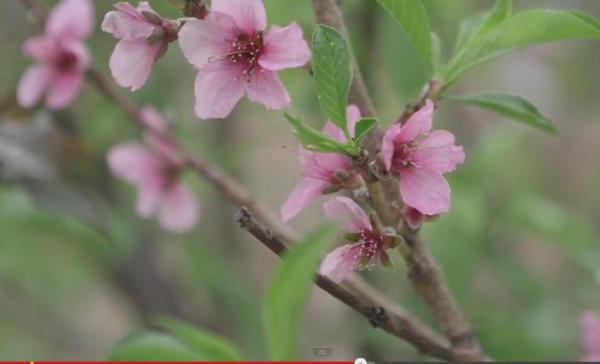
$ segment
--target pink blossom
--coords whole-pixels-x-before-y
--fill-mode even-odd
[[[71,104],[79,92],[84,74],[88,69],[90,61],[89,53],[83,41],[89,36],[93,28],[94,18],[94,12],[92,4],[89,0],[62,0],[51,12],[45,27],[45,34],[27,39],[23,47],[24,53],[35,60],[37,64],[30,66],[23,75],[18,86],[17,99],[20,105],[27,108],[35,106],[41,99],[45,99],[45,103],[47,107],[54,110],[63,108]]]
[[[327,217],[332,218],[341,214],[348,215],[351,219],[351,223],[345,226],[345,232],[356,235],[358,242],[340,247],[334,250],[326,256],[321,265],[320,270],[320,274],[324,275],[336,283],[342,282],[346,276],[354,270],[370,269],[375,265],[378,260],[384,261],[388,261],[388,257],[385,251],[388,247],[385,237],[380,233],[374,229],[366,213],[353,201],[347,197],[334,197],[324,204],[324,210]]]
[[[581,314],[580,320],[580,324],[582,331],[582,344],[585,354],[583,361],[596,362],[600,362],[600,314],[592,311],[586,311]]]
[[[400,193],[405,204],[414,208],[426,215],[435,215],[449,211],[450,203],[450,188],[443,175],[454,170],[458,164],[463,163],[465,156],[462,147],[454,145],[455,138],[450,132],[443,130],[430,131],[432,127],[434,106],[432,101],[427,100],[426,105],[414,114],[410,118],[405,124],[395,124],[385,134],[382,144],[381,155],[388,171],[400,177]]]
[[[149,76],[153,65],[157,59],[165,53],[169,43],[177,39],[178,26],[176,22],[162,17],[151,8],[147,1],[141,1],[136,9],[126,1],[115,4],[116,10],[107,13],[102,24],[102,30],[111,34],[119,39],[110,59],[109,64],[113,76],[119,85],[130,88],[134,91],[142,87]]]
[[[139,216],[146,218],[156,217],[163,228],[175,232],[184,232],[190,230],[197,222],[199,215],[199,208],[192,192],[178,180],[182,165],[181,161],[177,158],[171,145],[167,144],[166,131],[166,121],[158,119],[160,116],[156,110],[147,107],[142,113],[145,118],[147,124],[153,128],[145,134],[147,145],[136,142],[126,142],[112,148],[108,154],[108,164],[113,174],[123,179],[137,188],[138,196],[136,211]]]
[[[304,176],[302,180],[292,192],[281,208],[281,216],[284,221],[289,221],[313,201],[317,199],[326,192],[344,188],[353,188],[360,183],[360,177],[353,169],[347,157],[336,153],[322,153],[312,152],[300,149],[300,161]],[[328,120],[323,129],[323,133],[339,142],[346,142],[346,137],[343,131]],[[347,115],[350,133],[353,137],[354,126],[361,116],[358,107],[351,105],[347,109]]]
[[[295,22],[285,27],[274,26],[266,33],[266,15],[262,0],[213,0],[211,12],[202,20],[189,20],[182,28],[179,35],[179,42],[185,56],[190,63],[199,69],[195,82],[196,114],[201,119],[226,117],[241,98],[246,94],[251,101],[260,103],[269,108],[280,109],[287,107],[290,102],[290,98],[284,86],[279,79],[276,72],[288,68],[300,67],[310,60],[310,51],[303,37],[301,28]]]

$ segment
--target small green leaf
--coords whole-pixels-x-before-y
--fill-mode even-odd
[[[326,116],[330,120],[348,135],[346,123],[346,111],[348,99],[352,82],[353,74],[350,50],[348,45],[342,34],[337,29],[320,24],[318,24],[313,34],[312,40],[313,62],[313,70],[316,83],[318,99],[321,107]]]
[[[586,14],[572,11],[566,11],[539,9],[535,9],[516,14],[497,24],[487,31],[474,37],[464,46],[459,51],[448,64],[443,73],[443,77],[447,89],[465,72],[476,65],[488,59],[513,49],[535,44],[562,40],[592,38],[600,38],[600,23],[594,18]]]
[[[356,123],[354,131],[354,138],[358,144],[360,142],[367,134],[379,121],[378,119],[374,118],[362,118]]]
[[[437,75],[442,70],[443,64],[443,55],[442,44],[441,40],[438,35],[434,32],[431,33],[432,55],[432,61],[434,73]]]
[[[187,347],[169,335],[151,332],[138,332],[127,337],[114,348],[112,352],[107,358],[108,361],[196,361],[205,360],[202,356]]]
[[[522,97],[504,94],[481,94],[477,95],[450,98],[450,100],[457,101],[484,108],[513,119],[533,127],[553,134],[557,134],[557,129],[553,123],[542,115],[534,105]]]
[[[455,53],[457,53],[468,44],[472,40],[490,30],[510,17],[512,13],[512,0],[497,0],[493,8],[486,12],[483,12],[471,17],[469,17],[462,21],[459,27],[458,35],[455,47]]]
[[[332,139],[321,132],[305,124],[298,118],[292,116],[284,112],[284,114],[287,120],[292,124],[294,133],[303,147],[307,150],[318,152],[328,152],[352,155],[357,155],[357,152],[353,146],[349,144],[343,144]]]
[[[302,310],[306,303],[321,256],[333,238],[335,233],[334,226],[327,224],[321,226],[299,243],[294,245],[292,249],[284,256],[283,261],[277,268],[267,292],[264,309],[265,329],[272,360],[277,361],[289,361],[298,359],[298,339],[300,327]]]
[[[377,0],[379,4],[389,12],[407,36],[413,48],[416,49],[419,55],[428,75],[431,75],[433,68],[431,42],[431,33],[427,11],[421,0]]]
[[[156,320],[158,325],[167,329],[177,339],[192,350],[198,352],[205,360],[214,361],[238,361],[243,360],[234,346],[224,338],[218,336],[182,322],[167,318],[160,318]]]

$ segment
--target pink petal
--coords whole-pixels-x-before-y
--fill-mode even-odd
[[[317,179],[305,177],[296,187],[289,196],[282,206],[280,213],[283,221],[286,222],[295,217],[298,213],[312,202],[322,196],[322,190],[328,186],[328,182]]]
[[[123,179],[132,184],[137,185],[141,183],[146,179],[153,175],[160,174],[161,166],[161,161],[154,156],[146,147],[139,143],[133,142],[128,142],[112,147],[109,151],[107,157],[107,161],[109,168],[113,174]]]
[[[453,171],[457,165],[464,163],[465,155],[462,147],[454,146],[454,137],[450,132],[443,130],[434,130],[427,138],[421,142],[419,149],[412,154],[411,160],[416,166],[435,171],[441,174]]]
[[[347,139],[343,131],[338,127],[330,121],[327,121],[324,126],[322,130],[323,134],[324,134],[339,142],[346,143]]]
[[[414,230],[418,229],[423,223],[425,221],[426,215],[423,214],[418,210],[410,206],[406,206],[403,212],[404,219],[410,228]]]
[[[193,194],[188,188],[178,183],[174,183],[164,194],[161,201],[158,218],[161,225],[167,230],[178,233],[182,233],[191,229],[197,223],[199,215],[199,209]]]
[[[164,176],[160,174],[147,175],[143,180],[138,183],[138,197],[136,205],[136,212],[140,217],[149,218],[155,215],[159,210],[162,199],[165,192],[165,187],[167,182]]]
[[[46,32],[61,37],[68,37],[82,39],[87,37],[92,31],[94,24],[94,9],[90,0],[62,0],[52,11],[49,16],[46,26]]]
[[[63,52],[69,53],[75,57],[75,64],[73,68],[78,71],[83,72],[87,71],[89,67],[90,63],[90,56],[89,51],[84,43],[79,40],[73,39],[65,39],[60,42],[60,47],[62,47]]]
[[[120,2],[113,5],[113,6],[117,11],[125,13],[136,19],[140,20],[144,19],[143,15],[137,9],[127,2]]]
[[[291,101],[289,94],[275,72],[257,68],[255,73],[252,76],[247,89],[249,99],[254,102],[260,103],[271,109],[282,109],[288,107]]]
[[[400,193],[405,204],[414,208],[426,215],[435,215],[448,212],[450,204],[450,188],[447,182],[442,175],[435,171],[421,168],[408,168],[400,171]]]
[[[347,157],[336,153],[319,153],[307,151],[303,149],[300,149],[300,162],[305,176],[306,176],[325,181],[329,181],[333,179],[336,171],[346,171],[350,169],[350,166]]]
[[[244,65],[238,65],[227,62],[218,61],[218,62],[209,63],[200,69],[196,78],[195,85],[195,113],[200,119],[217,118],[223,118],[229,115],[231,111],[245,93],[248,86],[248,83],[242,73],[244,68]]]
[[[362,208],[355,203],[352,199],[344,196],[336,196],[327,201],[323,206],[325,213],[328,218],[333,218],[341,214],[350,215],[351,223],[345,227],[348,231],[359,232],[365,229],[371,230],[372,228],[369,218]]]
[[[129,12],[131,11],[110,11],[105,16],[101,28],[105,32],[110,33],[114,36],[119,39],[131,41],[144,39],[145,40],[153,34],[155,27],[156,26],[148,22],[141,16],[136,13],[134,15]],[[135,12],[135,8],[131,7],[131,5],[126,4],[130,6]]]
[[[46,98],[46,104],[49,109],[56,110],[69,106],[75,99],[81,87],[84,75],[76,71],[71,71],[69,72],[56,72],[49,86]]]
[[[212,0],[212,10],[230,15],[235,21],[238,27],[244,31],[249,35],[253,35],[260,31],[264,31],[266,27],[266,15],[264,6],[262,0]]]
[[[21,78],[17,91],[17,100],[20,106],[27,108],[33,107],[41,98],[46,90],[53,75],[53,71],[48,65],[33,65],[28,68]]]
[[[403,130],[403,126],[400,124],[393,124],[385,133],[382,141],[381,150],[381,156],[388,171],[392,170],[391,169],[395,148],[395,141],[398,136]]]
[[[584,311],[580,317],[580,324],[582,332],[582,344],[585,354],[585,361],[597,361],[600,357],[600,314],[592,311]]]
[[[140,115],[146,126],[159,133],[167,133],[169,128],[169,123],[165,118],[154,106],[148,106],[141,109]]]
[[[328,278],[339,285],[358,265],[359,261],[358,256],[358,250],[361,243],[356,243],[358,244],[347,245],[337,248],[327,255],[323,261],[320,268],[320,274]]]
[[[360,109],[355,105],[352,104],[347,107],[347,119],[348,123],[347,123],[350,135],[353,137],[355,136],[354,133],[356,124],[360,120],[362,116],[361,115]]]
[[[397,142],[403,143],[412,141],[416,139],[420,136],[427,133],[432,128],[434,105],[432,101],[428,99],[423,107],[413,114],[403,126],[402,131],[394,141]]]
[[[149,76],[158,53],[164,45],[160,44],[150,46],[146,40],[132,41],[121,40],[117,44],[110,59],[109,64],[112,74],[118,84],[123,87],[129,87],[133,91],[137,90],[143,86]]]
[[[189,63],[199,68],[201,68],[212,60],[217,61],[231,51],[232,43],[241,32],[235,24],[234,20],[229,15],[215,12],[210,12],[204,20],[191,20],[186,22],[179,33],[179,43],[183,53]]]
[[[60,51],[56,40],[50,37],[43,35],[29,38],[23,45],[23,52],[27,55],[31,57],[36,60],[44,62],[50,62],[54,59],[59,56]]]
[[[151,7],[148,1],[140,1],[138,4],[137,9],[139,13],[142,13],[144,11],[151,12],[157,14],[155,10]]]
[[[273,71],[283,70],[282,69],[299,67],[304,65],[311,59],[311,52],[303,36],[302,29],[295,21],[286,27],[274,26],[270,29],[265,38],[264,51],[259,60],[259,64],[264,68]]]

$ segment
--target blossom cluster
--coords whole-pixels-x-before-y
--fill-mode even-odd
[[[266,12],[262,0],[212,0],[210,9],[195,18],[170,19],[162,16],[143,0],[136,7],[126,2],[119,2],[105,16],[100,28],[118,39],[109,62],[111,72],[118,85],[136,91],[145,85],[156,61],[166,52],[171,43],[177,42],[185,58],[197,71],[195,82],[195,113],[199,119],[226,118],[243,96],[272,109],[284,109],[290,105],[291,99],[277,73],[284,69],[302,67],[310,61],[311,52],[298,23],[267,28]],[[426,218],[448,212],[450,205],[450,188],[444,176],[463,162],[465,157],[462,147],[455,145],[455,137],[446,130],[433,130],[434,102],[428,100],[404,123],[393,124],[384,135],[377,158],[387,174],[397,179],[404,209],[403,220],[408,228],[416,230]],[[114,147],[108,152],[108,164],[112,172],[137,188],[138,196],[136,212],[144,218],[156,218],[165,229],[181,233],[193,227],[198,219],[199,208],[191,191],[180,181],[187,164],[170,138],[168,122],[155,108],[147,107],[138,115],[144,122],[144,142],[129,141]],[[62,0],[49,16],[44,34],[30,39],[24,45],[24,52],[38,62],[23,75],[18,91],[18,100],[23,107],[33,107],[43,98],[50,109],[60,109],[72,103],[91,64],[89,53],[84,42],[92,30],[94,14],[91,0]],[[386,251],[396,245],[395,240],[373,214],[369,214],[353,200],[345,196],[332,198],[324,204],[325,214],[331,218],[340,214],[350,215],[351,221],[344,234],[349,243],[331,252],[322,262],[321,273],[339,283],[353,270],[373,267],[378,262],[389,263]],[[300,149],[299,155],[304,177],[281,207],[281,219],[288,222],[312,202],[327,194],[360,190],[366,183],[348,155]],[[328,120],[321,133],[342,144],[354,137],[355,126],[362,114],[356,105],[347,107],[348,130],[342,130]]]

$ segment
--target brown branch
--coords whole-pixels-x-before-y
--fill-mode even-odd
[[[431,254],[425,241],[421,237],[402,231],[403,235],[412,248],[409,253],[403,255],[408,266],[408,277],[413,288],[427,306],[445,335],[450,341],[453,347],[465,353],[469,360],[485,360],[485,356],[481,351],[479,346],[472,333],[471,325],[462,313],[448,288],[439,265]],[[385,201],[389,207],[391,201],[398,201],[397,184],[386,181],[382,183],[372,176],[371,172],[365,166],[369,161],[355,162],[355,165],[367,183],[368,188],[371,193],[372,205],[381,220],[388,224],[397,221],[397,212],[381,205],[381,201]],[[341,12],[335,0],[312,0],[314,10],[317,22],[334,27],[348,35],[345,23]],[[355,75],[350,102],[356,103],[365,114],[375,115],[372,104],[355,59]],[[400,118],[400,122],[409,118],[427,98],[434,97],[439,89],[439,82],[432,80],[417,105],[408,107]],[[381,132],[371,132],[366,149],[374,156],[381,139]]]
[[[463,361],[468,359],[463,352],[454,350],[449,346],[447,341],[432,333],[431,329],[414,317],[402,310],[389,311],[380,306],[374,305],[368,298],[359,296],[321,275],[316,275],[315,284],[328,293],[369,320],[374,327],[378,327],[393,335],[402,339],[409,343],[421,353],[448,361]],[[241,227],[246,230],[273,252],[281,257],[287,252],[286,245],[266,228],[254,220],[248,209],[242,208],[236,218]]]

